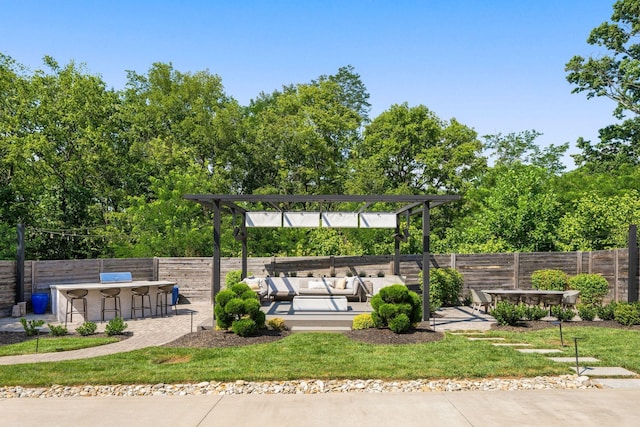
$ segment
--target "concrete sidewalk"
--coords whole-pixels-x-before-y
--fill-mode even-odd
[[[260,395],[157,397],[114,397],[30,399],[0,399],[0,410],[3,426],[38,427],[45,425],[50,427],[75,425],[110,426],[134,425],[138,427],[247,425],[274,426],[412,426],[532,426],[640,426],[640,408],[637,404],[638,389],[604,389],[600,390],[547,390],[517,391],[404,393],[372,394],[359,393],[308,395]]]

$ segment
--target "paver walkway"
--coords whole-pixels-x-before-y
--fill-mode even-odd
[[[211,305],[207,303],[192,303],[179,306],[178,316],[174,314],[163,318],[157,317],[133,320],[125,320],[128,325],[126,332],[133,332],[132,337],[116,343],[72,351],[0,357],[0,365],[40,362],[45,362],[88,358],[129,351],[147,347],[163,345],[176,339],[192,331],[196,331],[200,324],[207,322],[211,323],[212,313]],[[22,331],[23,327],[17,319],[11,318],[1,318],[0,323],[0,330]],[[57,323],[54,317],[49,314],[40,316],[31,314],[26,319],[43,319],[47,323]],[[106,323],[98,322],[98,331],[103,331]],[[72,330],[81,323],[68,324],[68,329]]]

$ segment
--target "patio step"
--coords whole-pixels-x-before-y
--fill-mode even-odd
[[[323,316],[319,315],[313,316],[294,315],[296,316],[288,316],[284,318],[285,323],[290,330],[295,331],[320,331],[343,330],[350,330],[353,322],[352,317]]]

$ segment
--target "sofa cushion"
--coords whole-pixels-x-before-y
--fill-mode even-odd
[[[327,289],[327,285],[322,281],[309,281],[308,284],[308,289]]]
[[[338,290],[344,290],[346,287],[347,278],[345,277],[346,278],[341,278],[336,281],[335,284],[335,288]]]
[[[355,284],[356,277],[354,276],[352,276],[347,278],[345,289],[353,289],[355,286],[354,282]]]
[[[253,290],[258,290],[263,287],[262,286],[262,279],[258,278],[246,278],[241,281],[245,283]]]

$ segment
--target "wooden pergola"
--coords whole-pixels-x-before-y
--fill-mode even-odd
[[[407,237],[400,232],[400,221],[403,216],[409,217],[418,214],[422,216],[422,230],[423,250],[422,259],[423,281],[423,320],[428,320],[430,311],[429,298],[430,232],[430,210],[435,207],[462,199],[456,195],[230,195],[208,194],[187,194],[183,198],[199,203],[213,211],[213,244],[212,289],[211,298],[215,305],[215,297],[221,288],[221,216],[223,212],[230,212],[233,216],[240,215],[242,219],[238,233],[239,239],[242,243],[242,274],[244,278],[247,273],[247,216],[253,210],[237,204],[269,206],[276,212],[291,212],[290,206],[295,205],[317,204],[321,206],[329,206],[336,203],[350,203],[361,204],[356,212],[360,214],[365,213],[369,207],[375,204],[391,204],[402,207],[387,212],[395,215],[395,230],[396,236],[395,243],[394,274],[399,275],[400,271],[400,243]]]

